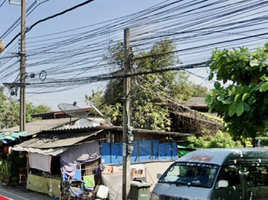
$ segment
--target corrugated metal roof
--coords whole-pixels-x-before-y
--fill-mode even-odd
[[[16,148],[18,147],[27,148],[46,149],[64,147],[68,147],[80,142],[92,136],[97,134],[103,130],[97,130],[99,131],[93,131],[81,133],[64,133],[60,134],[56,133],[41,133],[39,134],[35,137],[19,144],[14,147]]]
[[[57,148],[49,149],[41,149],[29,148],[25,148],[20,146],[16,146],[16,147],[11,148],[16,151],[24,151],[32,153],[39,153],[37,154],[47,155],[56,156],[68,150],[70,148],[68,147]]]
[[[116,131],[122,133],[123,133],[123,127],[121,126],[115,126],[105,125],[107,126],[99,125],[101,126],[90,127],[72,128],[55,128],[44,130],[41,131],[46,132],[51,132],[55,131],[59,132],[74,131],[78,131],[101,130]],[[166,132],[153,130],[143,129],[139,129],[133,128],[133,133],[139,133],[161,135],[170,135],[182,137],[194,136],[196,134],[188,133],[170,132]]]
[[[55,119],[37,120],[33,121],[29,123],[26,123],[25,128],[25,129],[28,133],[22,136],[30,136],[35,134],[39,132],[44,129],[51,129],[56,128],[63,125],[68,123],[71,121],[70,118],[62,118],[60,119]],[[1,130],[4,132],[16,132],[20,131],[20,127],[18,126],[10,128]]]

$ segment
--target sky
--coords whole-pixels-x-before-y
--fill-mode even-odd
[[[155,41],[168,37],[173,39],[179,50],[179,57],[185,65],[195,64],[206,61],[215,47],[228,48],[245,45],[255,47],[262,45],[267,41],[266,30],[263,25],[267,19],[268,1],[252,0],[227,0],[217,1],[209,0],[205,2],[200,0],[177,1],[173,0],[95,0],[73,10],[49,19],[47,18],[87,1],[83,0],[27,0],[27,11],[26,26],[30,27],[39,22],[26,33],[26,47],[27,59],[26,72],[35,74],[35,79],[26,79],[33,84],[26,89],[26,101],[31,102],[35,105],[47,105],[53,110],[59,110],[57,105],[61,103],[72,103],[76,100],[78,108],[88,107],[85,102],[85,94],[90,95],[92,90],[104,90],[107,82],[99,81],[91,81],[92,76],[99,76],[105,72],[114,70],[113,66],[105,65],[101,57],[106,53],[111,41],[122,41],[124,36],[124,29],[129,27],[131,32],[131,43],[135,49],[147,50],[151,48]],[[15,4],[9,4],[7,0],[0,0],[0,39],[4,39],[4,43],[8,44],[20,31],[19,19],[21,14],[20,6]],[[14,56],[19,50],[19,36],[0,56],[0,83],[12,83],[17,79],[19,67],[18,57]],[[206,79],[208,75],[206,67],[189,69],[190,75],[190,80],[207,87],[211,89],[214,84]],[[43,82],[37,78],[44,70],[47,78]],[[57,91],[53,86],[63,80],[62,84]],[[10,94],[9,88],[5,88],[6,93]],[[79,81],[88,79],[88,80],[81,84]],[[18,3],[20,0],[16,0],[10,2]],[[72,78],[72,82],[65,81]],[[45,81],[47,85],[41,86]],[[87,51],[90,47],[94,50]],[[41,22],[42,19],[47,19]]]
[[[48,34],[55,31],[59,32],[65,30],[83,26],[86,24],[93,24],[124,16],[130,14],[137,12],[161,2],[161,0],[134,0],[136,1],[128,0],[95,0],[95,1],[46,22],[37,26],[26,36],[31,37],[38,35]],[[84,103],[85,94],[90,94],[92,89],[96,88],[105,88],[105,83],[96,83],[87,85],[72,91],[61,92],[56,94],[32,95],[26,95],[26,102],[31,102],[35,105],[46,104],[54,110],[59,110],[57,105],[60,103],[72,103],[76,101],[78,107],[89,107]],[[55,14],[72,7],[80,3],[84,2],[84,0],[51,0],[39,5],[26,19],[27,27],[39,20]],[[6,2],[0,9],[0,15],[1,19],[0,34],[9,28],[20,16],[20,6],[18,5],[9,4]],[[4,41],[6,43],[14,37],[19,31],[20,26],[9,35]],[[31,0],[27,0],[27,8],[35,1]],[[122,40],[123,38],[123,29],[122,31]],[[15,2],[19,2],[18,0],[14,1]]]

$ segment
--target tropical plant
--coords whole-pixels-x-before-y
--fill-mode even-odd
[[[212,112],[218,113],[219,116],[222,117],[226,125],[225,130],[235,137],[251,138],[255,138],[266,134],[268,127],[268,100],[267,96],[268,88],[268,44],[267,42],[263,48],[259,48],[255,51],[251,52],[246,48],[241,48],[230,50],[225,49],[223,50],[215,49],[211,58],[208,62],[210,66],[210,80],[216,79],[213,90],[207,95],[206,100]]]
[[[0,162],[0,176],[2,180],[4,180],[11,177],[11,162],[9,160],[1,159]]]
[[[239,147],[243,147],[243,146],[240,141],[235,141],[228,132],[217,131],[215,135],[207,134],[209,135],[204,135],[199,137],[193,136],[188,137],[187,139],[190,144],[189,147],[192,148],[222,148]]]

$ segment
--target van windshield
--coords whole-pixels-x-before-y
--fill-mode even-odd
[[[202,163],[184,162],[176,162],[171,165],[161,177],[158,182],[180,185],[185,185],[199,187],[205,187],[209,188],[213,186],[212,185],[219,169],[219,165],[206,164]]]

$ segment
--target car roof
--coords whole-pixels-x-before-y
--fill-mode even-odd
[[[239,162],[244,163],[253,163],[268,162],[268,149],[264,148],[214,148],[210,149],[202,149],[191,152],[185,155],[177,161],[197,162],[207,163],[220,165],[225,164],[235,164]]]

